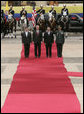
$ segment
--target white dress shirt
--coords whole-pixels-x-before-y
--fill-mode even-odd
[[[39,30],[36,30],[36,33],[39,34]]]
[[[50,35],[50,31],[49,30],[48,35]]]
[[[25,32],[27,38],[28,35],[28,32]]]

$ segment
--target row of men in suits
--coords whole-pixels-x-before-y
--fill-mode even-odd
[[[42,33],[43,32],[39,30],[39,25],[36,25],[36,30],[33,31],[33,35],[34,49],[36,59],[38,56],[40,59],[41,53],[41,43],[43,40]],[[46,57],[52,57],[52,45],[54,42],[54,38],[53,33],[50,28],[51,27],[47,27],[47,29],[45,33],[44,34],[44,41],[46,49]],[[56,34],[56,39],[55,43],[56,41],[57,51],[57,55],[58,57],[62,57],[62,50],[65,39],[64,36],[64,32],[62,31],[62,27],[60,26],[59,25],[58,29],[55,34]],[[28,29],[27,27],[26,27],[24,32],[20,35],[22,35],[22,42],[24,45],[24,52],[25,58],[28,58],[29,57],[30,43],[32,42],[31,39],[31,34]],[[38,55],[37,53],[38,51]]]

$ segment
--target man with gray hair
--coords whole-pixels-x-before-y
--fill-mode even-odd
[[[37,55],[40,59],[41,53],[41,46],[42,36],[42,32],[43,31],[39,30],[39,25],[36,25],[36,30],[34,30],[33,35],[34,46],[35,56],[37,59]],[[37,54],[38,51],[38,55]]]

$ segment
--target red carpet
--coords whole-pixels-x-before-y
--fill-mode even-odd
[[[83,77],[83,72],[68,72],[68,75],[74,77]]]
[[[77,97],[70,80],[68,77],[68,75],[63,63],[63,58],[57,58],[56,51],[56,46],[57,45],[53,44],[52,53],[53,51],[52,58],[47,59],[45,53],[45,47],[43,43],[42,46],[42,55],[40,59],[38,57],[37,60],[34,56],[34,47],[32,43],[30,50],[30,57],[29,59],[25,59],[24,56],[24,47],[22,50],[21,54],[21,58],[15,74],[9,91],[3,107],[2,108],[2,113],[80,113],[80,104]]]

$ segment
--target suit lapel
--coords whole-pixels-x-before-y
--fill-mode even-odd
[[[29,33],[28,31],[27,38],[29,34]]]
[[[26,33],[24,32],[25,37],[26,37]]]

